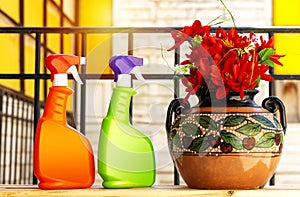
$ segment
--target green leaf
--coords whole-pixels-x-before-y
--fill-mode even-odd
[[[277,118],[274,116],[274,121],[276,128],[281,129],[282,129],[282,127]]]
[[[187,123],[182,125],[182,130],[185,134],[193,136],[199,135],[203,134],[202,133],[199,127],[196,125],[192,123]]]
[[[261,65],[262,64],[268,65],[270,67],[274,67],[275,63],[271,60],[267,59],[268,60],[260,61]]]
[[[268,127],[275,128],[274,124],[268,119],[266,117],[259,115],[252,115],[251,118],[255,119],[255,120],[264,125]]]
[[[269,132],[267,133],[265,133],[257,142],[255,146],[261,148],[269,148],[273,146],[275,142],[275,133]]]
[[[271,59],[270,61],[270,57],[274,54],[274,49],[272,48],[266,48],[262,50],[258,53],[258,54],[260,58],[259,63],[267,65],[271,67],[274,67],[274,63]]]
[[[173,137],[172,141],[174,145],[180,148],[182,148],[182,144],[180,138],[178,134],[177,134]]]
[[[224,130],[222,130],[220,135],[223,140],[227,143],[232,145],[232,147],[233,147],[238,150],[239,150],[243,149],[242,140],[235,135],[231,133],[227,132]]]
[[[271,59],[270,58],[274,53],[274,49],[272,48],[266,48],[262,50],[258,53],[258,54],[260,58],[261,62],[267,60]]]
[[[207,137],[199,137],[194,139],[189,147],[189,149],[196,152],[203,151],[210,147],[210,145],[208,141]]]
[[[240,133],[244,134],[248,136],[254,136],[258,134],[261,130],[261,126],[258,124],[252,123],[248,123],[250,124],[245,124],[245,125],[237,129],[236,131]]]
[[[223,125],[227,127],[231,127],[236,126],[240,124],[244,121],[245,121],[246,117],[244,116],[237,115],[233,116],[227,116],[224,121]]]
[[[255,80],[257,84],[258,85],[259,85],[261,80],[261,76],[258,76],[256,80]]]
[[[207,129],[216,130],[218,129],[217,123],[211,118],[208,116],[200,116],[195,118],[197,119],[197,120],[201,126]]]
[[[279,134],[280,138],[280,144],[279,145],[283,144],[284,140],[284,135],[281,133]]]

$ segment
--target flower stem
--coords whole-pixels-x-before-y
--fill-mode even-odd
[[[226,10],[229,14],[233,23],[234,27],[236,28],[235,20],[231,12],[223,1],[224,0],[220,0],[220,1]]]
[[[175,71],[175,69],[173,69],[173,68],[168,62],[165,57],[163,53],[163,47],[161,42],[161,55],[163,59],[168,66],[171,70]]]

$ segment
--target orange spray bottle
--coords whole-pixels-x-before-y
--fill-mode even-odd
[[[45,61],[46,66],[51,72],[52,87],[50,87],[49,93],[46,102],[45,108],[42,116],[39,120],[36,130],[34,145],[34,172],[39,181],[39,188],[44,189],[63,189],[84,188],[88,188],[94,183],[95,173],[94,154],[90,143],[88,139],[78,131],[67,124],[66,117],[66,107],[68,96],[72,94],[73,90],[68,87],[68,80],[67,73],[71,73],[76,81],[82,84],[78,74],[76,65],[79,65],[85,62],[85,58],[72,55],[55,54],[47,57]]]

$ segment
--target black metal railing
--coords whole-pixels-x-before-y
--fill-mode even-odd
[[[109,34],[120,33],[128,35],[128,54],[131,55],[134,53],[134,42],[136,34],[147,33],[153,34],[160,33],[164,33],[169,34],[171,29],[181,29],[178,27],[152,27],[136,28],[126,27],[122,28],[118,27],[31,27],[0,27],[0,34],[7,34],[30,35],[30,38],[35,40],[35,58],[34,73],[24,74],[26,73],[21,73],[0,74],[0,79],[34,80],[34,94],[33,101],[29,101],[26,106],[30,104],[34,106],[29,108],[34,112],[26,124],[30,125],[29,129],[33,132],[36,127],[41,111],[40,97],[41,81],[51,78],[48,74],[44,74],[41,70],[41,57],[42,59],[41,48],[48,48],[42,41],[41,37],[50,34],[55,34],[59,35],[66,34],[71,34],[81,41],[77,43],[81,43],[80,50],[76,49],[73,51],[80,51],[80,56],[86,56],[87,52],[87,39],[90,34]],[[239,32],[244,33],[254,32],[257,33],[267,34],[269,37],[277,33],[300,33],[300,27],[290,27],[251,27],[237,28]],[[78,103],[80,103],[80,131],[85,133],[85,122],[86,85],[84,84],[80,89],[80,98],[75,97],[74,100]],[[145,79],[154,79],[174,80],[174,96],[179,95],[179,79],[170,74],[148,74],[144,75]],[[87,74],[85,69],[83,66],[80,74],[83,81],[90,80],[112,80],[114,75],[106,74]],[[278,80],[291,79],[300,80],[300,75],[275,75],[271,68],[270,73]],[[17,124],[21,125],[24,118],[17,116],[15,118],[11,117],[11,127],[17,128]],[[18,148],[23,147],[26,142],[19,139],[11,141]],[[19,170],[21,174],[26,171],[32,175],[32,169],[27,169],[22,167],[21,169],[13,168],[10,172]],[[175,64],[180,63],[180,56],[179,58],[180,49],[177,49],[174,55]],[[270,83],[269,90],[270,95],[274,95],[275,83]],[[174,184],[179,185],[179,175],[175,172]],[[8,138],[9,133],[2,138],[1,143],[5,143]],[[32,155],[29,155],[25,162],[32,163]],[[25,102],[26,101],[21,102],[13,107],[20,107],[22,108]],[[8,114],[2,113],[1,115],[4,120],[9,118]],[[5,127],[9,130],[10,129],[2,120],[1,128]],[[30,154],[32,154],[32,142],[25,141],[30,145]],[[15,132],[19,134],[26,131],[20,130]],[[8,160],[14,160],[10,158],[4,157]],[[36,179],[34,179],[32,183],[36,183]],[[17,158],[18,162],[22,158]],[[6,176],[1,173],[1,176]],[[32,139],[33,135],[29,137]],[[29,107],[26,108],[28,111]]]
[[[0,122],[1,120],[0,129],[0,145],[1,149],[0,154],[0,159],[1,163],[0,170],[0,182],[8,184],[28,184],[33,172],[32,166],[33,142],[34,129],[33,120],[33,112],[34,104],[33,100],[17,92],[1,86],[0,89]]]

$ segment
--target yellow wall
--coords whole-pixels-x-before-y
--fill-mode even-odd
[[[79,19],[79,26],[111,26],[112,22],[112,0],[80,0]],[[87,69],[88,73],[94,73],[101,74],[105,70],[106,66],[101,66],[100,60],[107,64],[110,54],[111,49],[110,35],[96,35],[90,34],[88,37],[87,53],[88,57],[88,62]],[[0,42],[2,46],[0,48],[0,58],[1,60],[0,73],[19,73],[19,34],[0,34]],[[31,27],[38,27],[43,26],[43,0],[24,0],[24,26]],[[25,73],[30,74],[34,73],[35,59],[35,40],[25,35]],[[0,9],[4,11],[17,22],[19,22],[19,0],[0,0]],[[47,7],[47,26],[58,27],[60,24],[59,10],[53,6],[49,1]],[[57,53],[60,53],[60,35],[49,34],[47,37],[47,44],[49,48]],[[64,35],[64,53],[70,54],[74,53],[74,35]],[[74,13],[74,1],[68,0],[64,0],[64,10],[70,18],[75,18],[72,16]],[[20,85],[19,80],[0,80],[0,83],[13,89],[20,90]],[[25,91],[26,95],[33,96],[34,88],[34,80],[26,80],[25,85]],[[0,15],[0,26],[15,26],[13,24]],[[41,57],[41,73],[44,65],[44,57]],[[64,22],[64,26],[70,26],[69,22]],[[40,93],[41,98],[43,98],[43,90],[41,89]],[[61,1],[57,0],[55,2],[59,5]]]
[[[5,11],[8,15],[15,19],[18,19],[19,17],[19,0],[0,0],[0,6],[1,10]]]
[[[275,37],[275,45],[278,54],[287,54],[281,61],[284,65],[283,67],[277,66],[275,68],[275,74],[300,74],[300,70],[297,64],[298,60],[299,60],[300,56],[298,52],[300,44],[300,34],[276,34]],[[273,21],[275,26],[296,26],[300,25],[300,17],[299,13],[300,5],[300,0],[291,0],[287,1],[279,0],[273,0],[274,4],[274,14]]]
[[[19,55],[19,38],[18,34],[0,34],[0,41],[1,45],[0,58],[1,60],[0,73],[5,74],[14,73],[19,72],[19,59],[17,58]],[[19,17],[19,0],[9,0],[11,1],[4,0],[0,0],[0,9],[5,11],[12,17],[18,21]],[[15,88],[13,89],[19,90],[20,86],[19,85],[19,80],[1,80],[0,83],[10,88]],[[0,21],[0,26],[3,27],[9,26],[8,21],[3,19],[1,20]]]
[[[87,43],[87,73],[99,74],[106,73],[110,73],[108,65],[109,58],[111,57],[111,35],[107,34],[100,35],[90,34],[89,33]],[[112,0],[90,0],[86,1],[82,0],[80,2],[80,17],[79,26],[112,26]]]

